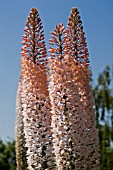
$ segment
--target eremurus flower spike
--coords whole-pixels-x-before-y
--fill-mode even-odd
[[[53,166],[54,158],[52,153],[51,144],[52,146],[51,139],[51,130],[50,123],[51,119],[50,114],[50,106],[49,95],[47,87],[46,64],[46,49],[44,39],[44,34],[42,28],[42,23],[37,10],[34,8],[32,8],[28,17],[28,19],[26,23],[25,34],[23,37],[23,43],[22,41],[23,47],[20,49],[22,50],[21,55],[22,55],[21,60],[21,75],[20,77],[22,85],[21,95],[22,107],[22,112],[24,128],[25,138],[25,145],[27,148],[26,156],[29,170],[40,169],[44,170],[47,168],[51,169],[51,166]]]

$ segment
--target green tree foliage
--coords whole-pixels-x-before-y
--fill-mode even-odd
[[[97,84],[94,89],[95,99],[96,106],[96,110],[98,121],[99,124],[99,120],[104,122],[105,124],[106,122],[106,115],[104,114],[107,114],[107,117],[111,115],[111,123],[113,127],[113,65],[111,66],[106,66],[105,70],[99,75]]]
[[[4,143],[1,139],[0,141],[0,170],[15,170],[16,169],[16,165],[15,152],[15,142],[13,141],[9,141],[6,143]]]
[[[113,65],[111,66],[106,66],[105,70],[99,75],[97,84],[94,89],[95,102],[96,106],[97,120],[99,133],[100,145],[101,163],[100,170],[113,170]]]

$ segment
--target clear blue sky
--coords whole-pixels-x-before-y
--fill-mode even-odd
[[[32,7],[36,7],[39,11],[44,26],[46,38],[46,43],[50,37],[50,31],[54,30],[56,24],[63,22],[64,25],[66,25],[69,14],[72,7],[75,6],[79,8],[80,14],[82,18],[84,29],[87,40],[90,57],[91,65],[93,73],[94,83],[95,83],[99,73],[104,69],[107,64],[113,63],[113,0],[1,0],[0,3],[0,137],[6,140],[8,136],[14,139],[15,115],[15,100],[19,74],[20,68],[20,51],[22,38],[21,38],[24,31],[25,23],[30,10]]]

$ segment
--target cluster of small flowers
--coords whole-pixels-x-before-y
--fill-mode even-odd
[[[22,146],[27,149],[24,152],[27,162],[26,169],[34,170],[32,169],[48,170],[50,169],[57,170],[71,169],[76,170],[99,169],[98,133],[96,127],[96,121],[93,97],[89,79],[90,73],[88,51],[85,37],[84,36],[83,28],[77,8],[72,8],[66,29],[61,22],[55,29],[52,33],[51,31],[50,50],[49,48],[50,57],[47,57],[46,46],[45,47],[43,28],[42,23],[37,10],[33,7],[26,23],[25,34],[22,43],[23,45],[21,55],[21,67],[19,88],[17,98],[17,107],[16,130],[16,138],[17,164],[22,170],[22,166],[19,162],[22,164],[22,160],[19,160],[19,155],[24,153],[19,151],[19,147]],[[22,135],[24,138],[23,142],[21,139]]]

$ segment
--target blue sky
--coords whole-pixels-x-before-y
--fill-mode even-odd
[[[90,57],[91,65],[93,73],[94,83],[95,84],[99,73],[102,72],[106,65],[113,63],[113,0],[52,0],[9,0],[11,1],[5,0],[1,0],[0,5],[0,137],[6,141],[7,137],[14,138],[15,118],[15,103],[18,80],[20,68],[20,51],[23,31],[24,29],[26,20],[30,10],[32,7],[36,7],[38,10],[44,26],[46,39],[46,42],[48,42],[50,35],[50,31],[54,30],[55,26],[61,22],[66,26],[67,20],[72,7],[76,6],[79,9],[83,24],[85,33],[87,39],[89,54],[90,52]]]

